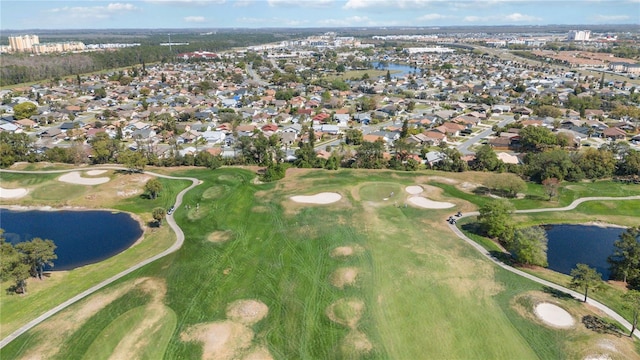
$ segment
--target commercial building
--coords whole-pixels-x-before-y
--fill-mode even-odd
[[[590,30],[570,30],[568,34],[568,40],[571,41],[588,41],[590,40],[591,32]]]

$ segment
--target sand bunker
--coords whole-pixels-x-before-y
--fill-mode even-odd
[[[0,187],[0,199],[13,199],[20,198],[24,196],[28,193],[28,189],[22,188],[8,189]]]
[[[534,311],[537,317],[545,323],[555,327],[561,328],[565,328],[572,327],[575,321],[571,315],[565,310],[558,306],[554,304],[548,303],[541,303],[535,306]]]
[[[103,174],[107,172],[107,170],[88,170],[90,171],[86,171],[86,175],[91,176],[95,176]]]
[[[72,184],[83,185],[97,185],[105,183],[111,179],[109,177],[89,178],[85,178],[81,176],[80,172],[75,171],[63,175],[58,178],[59,181],[68,183]]]
[[[356,282],[359,271],[358,268],[352,267],[344,267],[336,270],[331,276],[331,281],[332,285],[342,290],[345,286],[353,286]]]
[[[421,186],[417,186],[413,185],[415,186],[407,186],[405,189],[406,192],[412,195],[415,195],[423,192],[424,190]]]
[[[323,192],[315,195],[307,196],[294,196],[290,198],[292,201],[300,203],[317,204],[328,204],[336,202],[341,199],[341,195],[337,193],[327,192]]]
[[[238,300],[228,305],[226,313],[228,319],[247,325],[253,325],[265,317],[268,312],[268,307],[262,302],[255,300]]]
[[[408,199],[410,203],[419,207],[430,209],[445,209],[450,208],[455,206],[455,204],[447,202],[442,202],[430,200],[426,198],[419,196],[415,196]]]
[[[267,349],[263,347],[260,347],[252,351],[243,358],[243,360],[273,360],[273,358]]]

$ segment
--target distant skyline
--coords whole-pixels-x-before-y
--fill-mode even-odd
[[[524,0],[161,0],[105,1],[95,0],[73,1],[47,0],[1,0],[0,5],[0,26],[1,30],[60,29],[133,29],[174,28],[178,29],[197,28],[281,28],[414,26],[419,27],[493,25],[561,25],[640,24],[640,0],[538,0],[534,1]]]

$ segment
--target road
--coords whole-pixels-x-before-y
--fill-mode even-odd
[[[489,128],[484,130],[478,134],[468,139],[461,144],[456,147],[463,155],[467,155],[475,153],[468,149],[474,145],[494,132]],[[515,121],[513,116],[500,115],[501,120],[498,124],[499,127],[503,127],[511,122]]]
[[[362,131],[363,135],[366,135],[392,125],[399,125],[403,124],[399,121],[390,120],[385,122],[371,125],[362,125],[358,128]],[[324,142],[318,143],[315,147],[315,151],[321,150],[325,150],[326,146],[336,147],[343,143],[344,139],[336,139]]]
[[[172,246],[158,254],[140,262],[121,272],[78,294],[49,310],[18,329],[0,341],[0,349],[7,345],[16,338],[39,324],[64,309],[110,284],[150,263],[166,256],[180,249],[184,241],[184,233],[177,224],[172,214],[165,217],[167,223],[176,235],[176,240]],[[193,183],[183,190],[177,195],[175,205],[176,210],[182,204],[183,196],[191,189],[200,184],[200,180],[195,178],[177,177],[171,176],[145,171],[144,173],[154,176],[168,179],[181,180],[189,180]],[[9,170],[0,170],[0,172],[13,173],[36,174],[62,173],[81,170],[76,168],[68,170],[31,171]],[[114,166],[96,167],[86,168],[86,170],[128,170],[127,168]]]
[[[554,283],[547,281],[525,272],[507,265],[491,255],[488,250],[469,238],[454,224],[449,224],[449,227],[457,236],[465,241],[483,255],[497,265],[506,270],[536,282],[543,285],[568,294],[575,298],[580,300],[584,299],[584,294],[582,294]],[[640,200],[640,196],[631,196],[629,197],[591,197],[581,198],[576,200],[566,207],[558,208],[529,209],[525,210],[516,210],[515,213],[531,213],[540,212],[567,211],[575,209],[579,205],[588,201],[611,201]],[[598,309],[622,325],[629,331],[633,328],[630,323],[617,313],[603,304],[590,298],[587,298],[587,303],[592,306]],[[479,212],[471,212],[463,214],[462,218],[466,217],[479,215]],[[640,329],[636,329],[633,334],[636,338],[640,339]]]

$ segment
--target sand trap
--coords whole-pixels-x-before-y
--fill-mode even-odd
[[[13,199],[20,198],[24,196],[28,193],[28,189],[22,188],[8,189],[0,187],[0,199]]]
[[[331,281],[332,285],[342,290],[345,286],[353,286],[356,282],[359,271],[358,268],[352,267],[344,267],[342,268],[338,268],[331,276]]]
[[[443,209],[450,208],[455,206],[455,204],[447,202],[441,202],[430,200],[426,198],[419,196],[415,196],[408,199],[410,203],[419,207],[430,209]]]
[[[107,172],[107,170],[88,170],[90,171],[86,171],[86,175],[91,176],[95,176],[103,174]]]
[[[265,317],[268,312],[268,307],[262,302],[255,300],[238,300],[228,305],[226,313],[228,319],[248,325],[253,325]]]
[[[416,185],[412,186],[407,186],[405,189],[406,192],[412,195],[414,195],[422,193],[424,190],[421,186],[417,186]]]
[[[307,196],[294,196],[290,198],[292,201],[300,203],[317,204],[328,204],[336,202],[341,199],[341,195],[337,193],[327,192],[323,192],[315,195]]]
[[[536,305],[534,309],[535,315],[544,322],[552,326],[560,328],[565,328],[572,327],[575,322],[573,318],[567,311],[556,305],[549,303],[541,303]]]
[[[107,182],[111,179],[107,177],[91,178],[85,178],[81,176],[80,172],[75,171],[63,175],[58,178],[59,181],[68,183],[72,184],[83,185],[97,185],[102,184]]]

